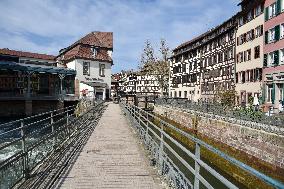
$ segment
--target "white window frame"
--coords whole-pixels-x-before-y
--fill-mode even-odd
[[[276,16],[276,3],[274,3],[269,7],[271,7],[270,11],[271,9],[271,13],[269,14],[269,18],[271,18],[275,16]]]
[[[269,28],[268,37],[268,42],[271,43],[275,41],[275,28],[271,28],[270,30]]]
[[[284,64],[284,48],[282,49],[280,49],[279,52],[279,64]]]
[[[284,24],[283,22],[280,26],[280,39],[283,39],[284,37]],[[283,1],[284,3],[284,0]]]
[[[106,68],[105,64],[100,64],[99,67],[99,73],[100,77],[105,77],[105,66]]]
[[[273,88],[272,84],[270,89],[270,85],[267,85],[267,99],[266,99],[268,103],[271,103],[272,101],[272,93]]]
[[[268,66],[273,66],[274,64],[274,52],[270,52],[268,55]]]
[[[284,84],[280,85],[279,92],[279,100],[283,100],[283,86],[282,85]]]
[[[84,76],[85,75],[90,76],[90,62],[83,62],[82,71]],[[85,70],[85,66],[87,66],[87,69],[85,73]]]

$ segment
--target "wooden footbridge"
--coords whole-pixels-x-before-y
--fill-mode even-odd
[[[171,188],[187,189],[192,188],[238,188],[242,185],[222,175],[200,158],[200,147],[205,148],[217,154],[231,163],[248,172],[260,180],[270,188],[284,188],[282,183],[267,176],[244,164],[203,142],[165,122],[154,115],[132,105],[127,104],[99,103],[88,108],[82,112],[78,113],[75,107],[69,107],[65,109],[49,112],[28,118],[0,125],[5,131],[0,134],[0,152],[4,153],[10,148],[16,149],[11,153],[7,153],[4,159],[0,160],[0,188],[91,188],[123,188],[140,189]],[[168,133],[164,131],[166,127],[174,130],[189,138],[195,145],[195,150],[192,152],[182,145]]]

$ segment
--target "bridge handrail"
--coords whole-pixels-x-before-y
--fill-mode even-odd
[[[123,102],[120,104],[128,111],[128,115],[134,118],[138,122],[143,124],[149,130],[155,135],[157,135],[148,125],[148,123],[161,132],[161,137],[156,136],[162,143],[167,144],[161,138],[165,136],[177,145],[181,149],[192,158],[200,165],[211,170],[208,170],[210,173],[230,188],[235,188],[236,186],[226,179],[225,180],[220,180],[221,176],[212,168],[195,155],[193,154],[182,145],[178,141],[174,139],[166,133],[163,128],[165,126],[173,129],[180,134],[188,138],[195,143],[198,147],[203,146],[208,150],[228,161],[235,165],[241,169],[247,172],[268,184],[276,188],[284,188],[284,184],[283,183],[268,176],[243,163],[228,155],[210,145],[178,128],[166,122],[160,118],[134,105],[126,104]],[[161,123],[161,128],[154,124],[149,118],[149,117],[153,118]],[[199,172],[197,178],[205,185],[209,186],[204,182],[203,178],[200,178]],[[147,124],[144,124],[143,120],[147,122]]]
[[[75,117],[75,113],[76,106],[69,106],[69,107],[43,113],[33,116],[7,123],[13,123],[20,122],[20,126],[0,134],[0,139],[16,131],[19,135],[16,139],[0,144],[0,153],[7,148],[14,148],[15,145],[20,145],[20,148],[15,151],[11,154],[7,155],[5,159],[0,162],[0,188],[12,187],[24,178],[29,178],[30,173],[43,161],[50,155],[60,149],[63,143],[71,138],[75,134],[80,134],[80,129],[84,129],[80,120],[87,116],[87,120],[89,120],[91,115],[97,115],[96,112],[101,112],[103,102],[100,102],[94,106],[87,107],[87,109],[78,116],[80,117]],[[34,121],[33,118],[42,119]],[[12,177],[8,179],[8,175]],[[25,124],[25,121],[30,123]]]

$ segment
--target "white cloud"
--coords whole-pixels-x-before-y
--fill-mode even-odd
[[[63,0],[27,0],[23,1],[11,0],[2,0],[0,3],[0,48],[7,47],[14,49],[26,50],[38,52],[42,52],[55,54],[60,49],[69,45],[84,35],[92,31],[114,31],[114,71],[118,71],[125,68],[135,68],[139,62],[140,56],[145,40],[149,39],[158,44],[159,38],[165,38],[169,43],[172,48],[182,42],[189,40],[193,37],[205,31],[211,27],[222,22],[236,11],[236,2],[233,0],[228,1],[218,0],[213,4],[211,0],[158,0],[138,1],[116,0],[87,0],[81,1],[71,0],[67,1]]]

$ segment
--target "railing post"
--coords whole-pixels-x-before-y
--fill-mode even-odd
[[[199,189],[199,180],[197,176],[199,175],[200,170],[200,166],[196,160],[195,161],[195,172],[194,185],[194,189]],[[196,159],[200,159],[200,145],[197,143],[196,142],[195,149],[195,157]]]
[[[52,111],[50,117],[50,121],[52,132],[53,138],[52,143],[53,151],[55,147],[56,138],[55,140],[55,131],[54,126],[53,122],[54,124],[53,113]]]
[[[69,125],[69,117],[68,110],[67,108],[66,119],[66,125]]]
[[[164,136],[163,131],[164,133],[164,126],[162,122],[162,120],[160,120],[161,132],[160,130],[161,137],[160,141],[159,156],[160,166],[162,167],[160,167],[162,170],[163,158],[163,150]]]
[[[28,155],[26,147],[25,135],[24,128],[24,124],[22,120],[21,125],[21,136],[22,146],[23,162],[23,175],[26,180],[29,176],[28,161]]]
[[[149,126],[149,115],[147,111],[146,114],[147,115],[146,118],[146,137],[148,137],[148,132],[149,128],[148,130]]]

